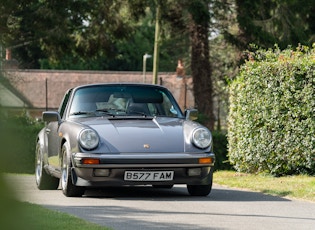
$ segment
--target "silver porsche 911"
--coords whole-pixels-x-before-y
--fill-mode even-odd
[[[164,87],[156,85],[136,84],[95,84],[80,86],[67,91],[61,103],[58,111],[49,111],[43,112],[43,119],[46,124],[37,136],[36,155],[36,184],[39,189],[57,189],[60,183],[64,195],[69,197],[82,196],[87,188],[97,187],[133,185],[151,185],[157,188],[171,188],[176,184],[186,184],[190,195],[197,196],[207,196],[211,191],[215,157],[212,144],[212,135],[208,129],[194,121],[197,117],[197,111],[192,109],[182,112],[171,93]]]

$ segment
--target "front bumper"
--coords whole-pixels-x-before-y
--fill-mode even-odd
[[[110,186],[133,185],[148,185],[146,184],[159,185],[187,184],[194,185],[206,185],[212,183],[212,176],[215,157],[214,153],[182,153],[144,154],[97,154],[75,153],[72,156],[72,177],[73,183],[77,186],[93,187]],[[136,171],[173,171],[174,175],[173,180],[169,181],[124,181],[124,173],[129,170]],[[108,175],[104,176],[95,175],[96,170],[101,170],[99,169],[108,171]],[[201,173],[191,175],[190,170],[196,170]]]

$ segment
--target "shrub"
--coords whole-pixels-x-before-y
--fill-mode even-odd
[[[227,152],[227,137],[225,133],[217,131],[213,131],[212,133],[213,139],[214,152],[216,157],[215,165],[214,169],[217,170],[230,170],[233,168],[232,167],[228,159]]]
[[[239,75],[230,85],[230,105],[228,134],[229,150],[229,159],[238,171],[254,173],[265,172],[276,175],[285,175],[306,173],[315,174],[315,67],[315,49],[310,49],[306,47],[300,47],[295,50],[289,49],[280,51],[277,47],[273,50],[259,50],[251,54],[252,60],[248,61],[241,67]]]
[[[35,151],[35,143],[37,134],[43,126],[43,124],[36,121],[29,117],[24,113],[20,115],[12,117],[1,116],[0,123],[1,131],[0,135],[1,149],[1,154],[3,162],[1,169],[3,172],[20,173],[34,173]]]

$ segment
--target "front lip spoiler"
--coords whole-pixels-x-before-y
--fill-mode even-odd
[[[214,164],[94,164],[90,165],[82,164],[76,164],[76,167],[93,168],[178,168],[197,167],[201,167],[214,166]]]
[[[175,168],[184,167],[195,167],[214,166],[215,158],[214,153],[179,153],[147,154],[148,153],[142,154],[95,154],[77,153],[73,153],[72,158],[74,167],[95,168],[154,168],[177,167]],[[82,159],[99,159],[100,163],[98,164],[82,164]],[[202,158],[212,158],[212,163],[200,164],[198,160]]]

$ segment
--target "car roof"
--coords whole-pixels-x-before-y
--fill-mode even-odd
[[[100,86],[135,86],[150,87],[163,89],[167,89],[166,87],[159,85],[152,84],[140,83],[95,83],[93,84],[87,84],[78,86],[71,89],[71,90],[75,90],[81,88],[87,87]]]

